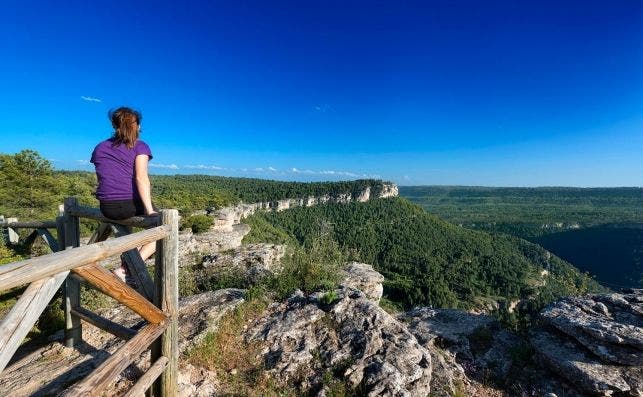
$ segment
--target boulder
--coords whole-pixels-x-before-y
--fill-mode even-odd
[[[544,325],[531,331],[530,337],[531,343],[542,359],[544,364],[560,376],[577,386],[579,390],[594,395],[609,395],[620,393],[635,396],[643,396],[643,290],[632,289],[617,293],[565,298],[550,305],[541,312],[540,317]]]
[[[374,270],[372,266],[367,264],[355,262],[351,262],[347,266],[345,270],[346,275],[342,283],[343,287],[357,289],[363,292],[368,298],[378,303],[383,293],[383,286],[384,276]]]

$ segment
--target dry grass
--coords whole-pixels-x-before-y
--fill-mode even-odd
[[[215,372],[220,384],[220,394],[225,395],[254,396],[295,396],[295,392],[282,385],[279,385],[264,372],[264,366],[261,352],[263,345],[259,342],[246,342],[243,336],[244,327],[250,322],[264,313],[268,303],[263,299],[258,298],[244,302],[221,319],[217,331],[207,335],[203,342],[192,349],[187,353],[187,360],[194,365],[201,366]]]

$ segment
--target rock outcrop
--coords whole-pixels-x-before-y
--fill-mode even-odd
[[[373,270],[362,264],[353,264],[347,271],[347,277],[342,286],[331,293],[318,293],[306,296],[299,291],[290,297],[286,302],[273,304],[267,316],[260,319],[248,330],[247,341],[262,341],[268,346],[264,352],[266,369],[278,380],[284,382],[299,381],[300,388],[317,390],[318,395],[327,395],[322,383],[323,375],[332,372],[337,373],[350,387],[360,390],[361,394],[371,396],[405,396],[428,395],[431,378],[431,356],[427,349],[421,346],[413,335],[407,331],[404,325],[378,306],[372,298],[379,299],[378,288],[374,284],[382,283],[378,277],[363,277]],[[370,297],[349,285],[360,285],[371,292]],[[302,373],[308,374],[301,378]]]
[[[532,331],[529,339],[547,367],[576,386],[580,392],[593,395],[606,396],[618,394],[636,396],[643,396],[643,290],[631,290],[621,293],[567,298],[552,304],[540,313],[544,326]]]
[[[399,320],[404,322],[409,330],[432,354],[435,367],[431,388],[434,396],[451,396],[460,391],[470,395],[493,395],[498,392],[480,383],[488,383],[489,378],[502,379],[506,377],[512,365],[510,350],[519,344],[518,337],[503,329],[493,317],[482,314],[475,314],[457,310],[445,309],[418,308],[397,316]]]
[[[250,285],[255,284],[264,277],[279,272],[281,268],[280,262],[286,251],[286,246],[280,245],[263,243],[261,244],[248,244],[228,251],[212,253],[203,257],[202,264],[206,274],[217,275],[234,275],[244,280],[244,284]]]

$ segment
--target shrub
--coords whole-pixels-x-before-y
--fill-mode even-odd
[[[269,280],[270,288],[277,293],[278,298],[283,299],[297,289],[299,289],[308,294],[316,291],[329,290],[335,289],[341,279],[341,269],[347,261],[338,244],[333,238],[332,230],[328,224],[322,223],[318,232],[301,248],[295,248],[290,255],[285,256],[282,260],[282,272]]]
[[[187,218],[183,221],[182,229],[189,228],[191,229],[193,233],[201,233],[205,232],[209,230],[213,223],[213,218],[209,216],[205,215],[195,215]]]

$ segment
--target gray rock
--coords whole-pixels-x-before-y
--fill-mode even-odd
[[[363,292],[366,296],[368,298],[378,303],[383,293],[383,286],[384,276],[374,270],[372,266],[367,264],[355,262],[350,262],[345,269],[346,277],[342,283],[343,286],[347,288],[354,288]]]
[[[247,339],[265,341],[269,347],[265,353],[266,366],[280,381],[288,381],[303,371],[310,374],[306,379],[300,380],[303,388],[321,384],[321,375],[326,371],[341,369],[345,381],[353,387],[359,387],[368,396],[405,396],[428,395],[431,378],[431,358],[429,352],[419,344],[413,335],[401,324],[358,290],[344,287],[336,291],[338,300],[329,306],[319,302],[320,294],[308,297],[300,293],[294,294],[285,304],[272,306],[270,315],[258,322],[248,331]]]
[[[610,395],[616,393],[623,393],[634,396],[643,396],[643,290],[629,290],[621,293],[566,298],[552,304],[541,312],[543,327],[532,330],[530,338],[532,345],[542,358],[545,365],[562,377],[575,384],[583,392],[595,395]]]
[[[639,366],[643,365],[643,314],[641,314],[643,305],[639,300],[640,294],[633,293],[627,294],[592,295],[583,297],[570,297],[557,302],[546,308],[541,314],[541,318],[547,323],[564,333],[572,337],[603,360],[619,364]]]
[[[202,266],[215,275],[219,273],[233,274],[244,279],[250,284],[255,284],[262,278],[269,275],[278,273],[281,269],[280,262],[286,251],[285,246],[272,244],[263,243],[261,244],[249,244],[236,248],[230,252],[223,252],[206,255],[203,259]]]
[[[440,349],[450,352],[460,362],[465,363],[469,369],[482,369],[493,374],[497,379],[505,379],[512,365],[511,349],[519,345],[520,339],[515,335],[501,328],[499,323],[492,317],[482,314],[475,314],[457,310],[447,309],[417,308],[408,312],[398,315],[398,319],[407,323],[408,328],[424,346],[431,350]]]
[[[579,387],[584,391],[596,395],[610,395],[616,392],[629,392],[631,388],[623,377],[618,367],[605,364],[587,354],[573,342],[549,332],[542,330],[531,335],[531,343],[540,356],[544,363],[560,375]]]

